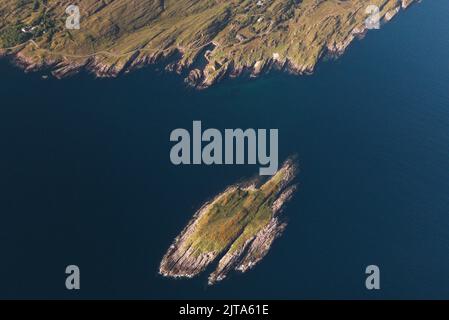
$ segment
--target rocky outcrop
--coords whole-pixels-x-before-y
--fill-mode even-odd
[[[230,187],[212,200],[206,203],[194,216],[178,237],[174,241],[162,259],[160,266],[159,273],[164,276],[176,278],[182,277],[190,278],[204,271],[207,267],[221,256],[215,270],[209,275],[208,284],[212,285],[226,278],[230,271],[234,270],[245,272],[254,267],[268,252],[274,240],[281,235],[287,224],[281,214],[284,204],[291,199],[296,189],[296,185],[290,185],[296,175],[296,166],[293,160],[288,160],[273,178],[258,187],[253,182]],[[207,236],[217,234],[217,239],[227,234],[234,234],[221,247],[207,243],[205,247],[199,244],[209,241],[215,241],[214,237]],[[268,214],[262,218],[256,214],[262,210],[267,210]],[[244,224],[240,223],[236,224],[231,223],[236,219],[240,221],[247,220]],[[213,220],[220,220],[219,224],[208,223]]]
[[[385,14],[385,21],[387,21],[387,22],[393,19],[399,12],[401,7],[399,6],[389,11]]]
[[[401,5],[403,9],[405,9],[409,7],[412,3],[416,1],[417,0],[401,0]]]
[[[176,278],[181,277],[185,277],[189,278],[194,276],[203,271],[217,256],[218,252],[199,253],[198,255],[194,247],[185,245],[198,227],[198,223],[209,211],[211,206],[222,199],[228,194],[236,190],[235,187],[230,187],[211,201],[204,204],[191,220],[179,236],[177,236],[165,255],[164,256],[161,262],[159,272],[162,275]]]
[[[203,74],[201,70],[197,69],[192,69],[194,70],[191,70],[188,76],[185,80],[186,83],[192,87],[196,87],[201,81],[202,77],[203,79]]]

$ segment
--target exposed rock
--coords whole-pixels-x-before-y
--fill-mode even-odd
[[[245,272],[255,266],[268,252],[274,240],[281,235],[287,224],[279,215],[284,204],[291,199],[296,187],[290,184],[296,176],[296,166],[293,160],[288,160],[277,174],[258,188],[252,181],[227,188],[224,192],[205,204],[194,216],[183,231],[174,241],[161,261],[159,272],[165,276],[177,278],[182,277],[190,278],[202,272],[214,261],[223,254],[215,270],[209,276],[208,283],[211,285],[225,278],[231,270]]]
[[[191,70],[188,76],[185,80],[186,83],[193,87],[196,87],[200,82],[202,78],[202,71],[198,69],[194,69],[192,70]]]
[[[409,7],[412,3],[416,1],[417,0],[401,0],[401,5],[403,9],[405,9]]]
[[[387,22],[393,19],[393,17],[397,15],[399,13],[400,9],[400,7],[399,6],[394,9],[389,11],[385,14],[385,19]]]

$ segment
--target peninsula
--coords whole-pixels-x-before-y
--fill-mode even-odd
[[[297,74],[311,73],[320,59],[327,54],[341,54],[354,39],[366,31],[366,20],[371,13],[365,9],[373,5],[379,8],[378,17],[381,22],[389,21],[403,8],[407,7],[417,0],[96,0],[1,0],[0,5],[0,54],[14,57],[17,63],[27,70],[50,68],[55,77],[64,77],[85,68],[100,77],[111,77],[151,63],[162,63],[166,69],[183,74],[187,83],[198,88],[205,88],[225,77],[234,77],[244,74],[257,76],[274,68],[278,68]],[[80,25],[79,30],[66,29],[67,9],[69,5],[79,5]]]
[[[216,268],[209,276],[208,283],[211,285],[225,278],[230,271],[235,270],[245,272],[253,267],[266,255],[275,239],[282,233],[286,226],[286,222],[280,213],[284,204],[291,198],[296,188],[292,182],[296,175],[297,170],[295,162],[291,159],[285,162],[275,175],[265,182],[250,182],[229,187],[223,192],[201,207],[169,248],[161,261],[159,273],[165,276],[177,278],[182,277],[190,278],[202,272],[212,263],[218,260]]]

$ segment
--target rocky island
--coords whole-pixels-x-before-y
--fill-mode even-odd
[[[230,271],[235,270],[245,272],[255,266],[268,252],[273,242],[283,231],[287,223],[280,213],[284,204],[291,198],[296,188],[292,182],[296,175],[297,169],[294,160],[290,159],[286,161],[276,174],[267,181],[263,183],[259,181],[240,184],[229,187],[223,192],[202,206],[169,248],[160,265],[160,274],[169,277],[193,277],[204,271],[209,265],[218,260],[216,268],[209,276],[208,283],[211,285],[225,278]]]
[[[100,77],[113,76],[156,62],[164,64],[165,68],[183,74],[187,83],[198,88],[205,88],[225,77],[235,77],[245,73],[255,77],[276,67],[297,74],[311,73],[320,59],[327,54],[341,54],[354,39],[366,31],[365,21],[371,13],[365,10],[372,4],[379,8],[378,17],[383,22],[390,20],[401,10],[417,0],[85,0],[81,1],[65,0],[1,0],[0,5],[0,54],[14,57],[17,63],[27,70],[50,68],[56,77],[64,77],[85,68]],[[79,5],[80,25],[79,30],[66,29],[67,9],[69,5]]]

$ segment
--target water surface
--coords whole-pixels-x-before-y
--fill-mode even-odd
[[[275,73],[253,80],[230,80],[201,92],[185,88],[180,77],[147,68],[116,79],[97,80],[85,73],[64,80],[42,79],[40,73],[24,74],[5,60],[0,61],[0,253],[0,298],[314,298],[449,298],[449,23],[449,7],[445,1],[427,1],[414,6],[378,31],[370,32],[364,40],[354,43],[345,55],[336,61],[321,63],[314,76],[299,77]],[[174,238],[202,203],[232,183],[257,173],[258,166],[173,166],[169,159],[169,133],[177,127],[190,128],[193,120],[201,120],[204,127],[224,128],[278,128],[280,136],[280,159],[296,153],[300,162],[299,190],[285,211],[290,222],[284,236],[276,241],[268,256],[253,270],[243,275],[237,274],[212,288],[206,286],[207,274],[191,280],[166,280],[157,274],[160,259]],[[65,289],[65,266],[76,263],[81,269],[81,291],[71,293]],[[381,290],[374,292],[365,290],[365,266],[377,264],[381,270]]]

